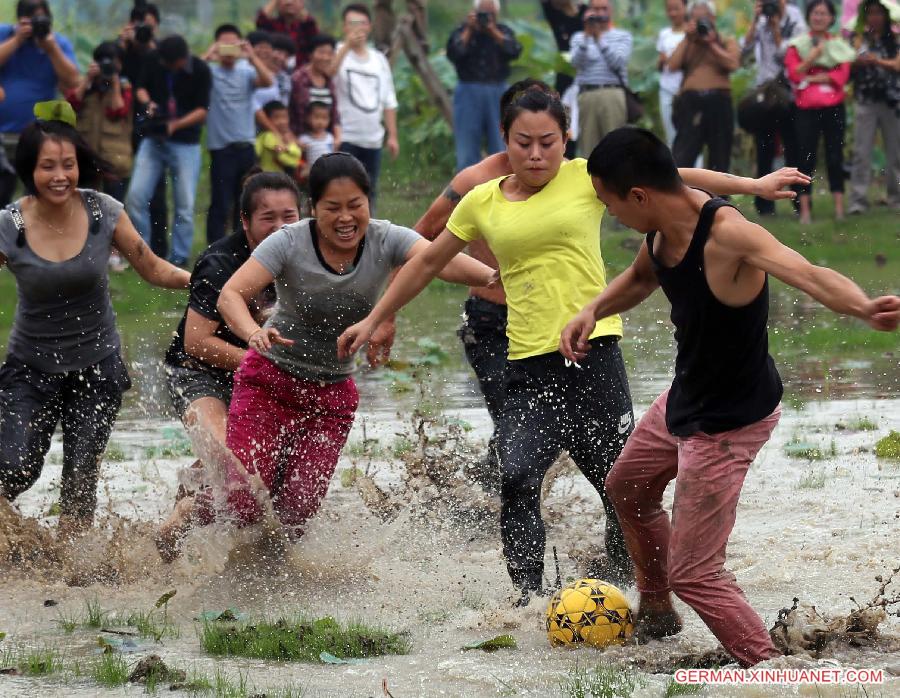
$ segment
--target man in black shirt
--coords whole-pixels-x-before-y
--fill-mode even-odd
[[[141,133],[142,139],[135,158],[134,169],[126,204],[129,215],[146,243],[150,243],[150,202],[160,178],[167,169],[172,179],[175,210],[170,261],[179,266],[187,265],[193,238],[194,203],[201,162],[200,138],[202,126],[206,118],[210,101],[211,73],[205,62],[190,54],[186,41],[181,36],[171,36],[162,40],[149,58],[136,85],[136,100],[139,112],[136,127]]]
[[[259,173],[246,180],[240,204],[243,229],[210,245],[198,259],[191,276],[188,305],[165,357],[165,367],[171,400],[176,411],[186,426],[221,444],[225,444],[227,415],[232,393],[234,373],[243,359],[248,345],[234,335],[224,322],[217,308],[219,296],[226,282],[250,257],[252,250],[274,231],[299,220],[299,193],[292,179],[283,173]],[[161,528],[157,543],[163,559],[170,560],[176,554],[178,540],[187,527],[187,507],[177,506],[172,516]],[[275,302],[274,287],[269,287],[251,304],[251,312],[261,320]]]
[[[456,149],[457,172],[480,161],[482,140],[486,139],[488,156],[506,149],[500,133],[499,101],[507,87],[506,81],[510,73],[509,64],[520,55],[522,48],[509,26],[496,23],[500,0],[479,0],[465,22],[452,33],[447,43],[447,57],[454,64],[458,77],[458,83],[454,93],[454,130]]]
[[[805,292],[835,312],[859,318],[878,331],[895,331],[900,323],[900,296],[868,297],[855,283],[831,269],[815,266],[719,198],[684,185],[668,147],[649,131],[624,127],[606,135],[590,156],[587,167],[598,197],[621,222],[647,236],[634,262],[562,330],[559,350],[569,361],[581,361],[590,345],[588,341],[598,319],[633,308],[661,286],[671,304],[677,349],[674,382],[645,413],[606,479],[606,490],[620,519],[641,598],[634,631],[640,642],[678,633],[683,625],[672,605],[672,592],[695,610],[726,649],[745,668],[778,655],[767,630],[724,565],[742,484],[750,465],[779,420],[782,385],[767,345],[768,273]],[[675,478],[675,496],[671,520],[661,505],[665,489]]]

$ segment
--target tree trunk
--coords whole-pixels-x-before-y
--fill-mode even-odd
[[[421,78],[423,85],[447,122],[452,126],[453,122],[452,107],[449,94],[428,60],[428,55],[418,37],[414,28],[415,20],[411,14],[402,18],[397,27],[397,36],[402,42],[402,46],[411,66]]]

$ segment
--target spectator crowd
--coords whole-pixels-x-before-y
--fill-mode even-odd
[[[289,173],[302,187],[315,160],[339,149],[361,160],[371,180],[371,206],[375,208],[383,150],[398,156],[397,99],[389,60],[370,43],[372,13],[364,3],[344,6],[340,39],[322,32],[302,0],[269,0],[255,18],[256,29],[246,34],[235,24],[216,27],[202,56],[192,54],[183,36],[161,34],[158,6],[138,0],[117,39],[100,43],[82,72],[69,39],[55,31],[48,0],[18,0],[15,24],[0,26],[0,207],[11,202],[17,184],[11,160],[20,132],[34,119],[33,106],[62,92],[77,113],[78,132],[113,168],[104,191],[124,204],[139,233],[155,253],[185,267],[192,248],[197,188],[206,148],[210,172],[210,203],[206,221],[206,243],[215,242],[238,227],[240,186],[251,168]],[[888,0],[861,0],[856,25],[837,28],[833,0],[808,0],[802,7],[785,0],[756,0],[749,29],[742,38],[719,30],[714,0],[661,0],[669,23],[658,34],[659,110],[665,136],[679,166],[700,165],[728,172],[736,122],[754,136],[758,177],[773,171],[777,157],[811,175],[816,170],[820,140],[837,219],[844,218],[845,169],[850,172],[848,214],[867,211],[873,152],[880,131],[889,206],[900,210],[900,82],[896,6]],[[559,49],[572,69],[558,75],[555,84],[570,112],[568,155],[586,157],[606,133],[640,118],[641,104],[627,84],[634,37],[617,24],[615,0],[541,0],[541,7]],[[459,79],[452,95],[457,170],[462,170],[505,148],[500,132],[500,100],[522,46],[510,24],[502,22],[501,0],[475,0],[469,13],[449,35],[445,52]],[[733,95],[732,73],[752,61],[756,66],[755,82],[747,94]],[[796,200],[801,222],[811,221],[811,193],[807,187]],[[846,134],[848,100],[853,102],[853,139]],[[774,202],[757,199],[759,214],[774,214]],[[845,168],[844,152],[852,142],[852,160]],[[168,185],[175,210],[167,211]]]

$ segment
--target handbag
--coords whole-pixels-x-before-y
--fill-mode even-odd
[[[790,110],[793,103],[793,95],[789,84],[783,74],[775,78],[765,82],[749,91],[740,101],[737,108],[737,116],[738,126],[752,134],[771,127],[773,122],[789,118]]]

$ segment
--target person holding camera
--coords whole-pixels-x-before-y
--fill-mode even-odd
[[[579,121],[578,134],[578,157],[587,157],[605,134],[627,123],[626,97],[624,87],[627,83],[627,67],[631,54],[633,41],[631,33],[612,27],[612,9],[611,0],[590,0],[584,15],[584,30],[573,35],[570,42],[572,64],[576,70],[575,82],[579,89],[578,102]]]
[[[239,29],[231,24],[223,24],[216,29],[214,42],[203,56],[204,60],[211,63],[212,84],[208,117],[206,144],[211,157],[210,176],[211,197],[206,229],[207,241],[209,245],[225,236],[226,221],[230,221],[229,233],[240,226],[239,200],[243,180],[256,161],[254,144],[256,137],[253,97],[256,89],[274,86],[273,75],[248,42],[244,40]]]
[[[755,60],[757,68],[754,94],[761,95],[768,89],[784,101],[771,104],[772,108],[756,113],[759,122],[753,131],[757,158],[757,176],[763,176],[773,171],[778,139],[783,146],[785,166],[795,166],[799,160],[799,147],[795,125],[796,119],[796,108],[791,98],[790,87],[784,72],[784,59],[789,40],[806,32],[808,28],[801,12],[796,6],[787,4],[786,0],[757,0],[754,9],[754,18],[743,41],[742,58]],[[775,203],[756,196],[755,207],[760,215],[774,215]]]
[[[673,119],[676,131],[672,152],[679,167],[691,167],[706,146],[708,150],[707,169],[725,172],[729,171],[734,122],[729,76],[740,66],[740,51],[735,38],[724,38],[718,33],[715,22],[715,7],[710,0],[693,0],[688,6],[688,22],[685,27],[685,38],[675,50],[668,62],[668,69],[683,71],[682,88],[673,106]]]
[[[486,155],[502,152],[506,148],[500,133],[500,99],[507,88],[506,81],[510,73],[510,63],[520,55],[522,48],[511,28],[496,21],[501,6],[499,0],[475,0],[472,11],[468,15],[465,22],[456,28],[449,37],[446,49],[447,57],[455,67],[458,79],[453,98],[453,116],[457,172],[480,161],[482,141],[486,141]]]
[[[311,50],[311,39],[319,34],[319,29],[315,18],[306,10],[304,0],[269,0],[265,6],[259,10],[256,21],[256,27],[271,34],[286,34],[292,39],[294,45],[295,67],[299,67],[308,62]]]
[[[858,56],[853,66],[854,94],[856,99],[854,125],[854,158],[851,172],[849,213],[853,215],[863,213],[868,207],[868,190],[872,173],[872,159],[876,130],[881,131],[885,157],[885,178],[888,207],[900,212],[900,55],[898,34],[892,30],[889,9],[879,0],[866,0],[860,5],[855,42]]]
[[[150,241],[150,221],[149,206],[158,182],[165,171],[171,173],[175,210],[170,261],[178,266],[186,266],[191,250],[195,196],[201,164],[200,134],[210,105],[211,73],[206,63],[191,53],[183,36],[174,35],[162,39],[148,62],[136,87],[136,99],[140,108],[137,125],[142,131],[142,140],[135,158],[135,166],[126,200],[127,209],[144,241]]]
[[[569,53],[571,37],[583,28],[584,14],[587,8],[587,3],[571,0],[540,0],[544,17],[551,29],[559,52],[562,54]],[[574,77],[567,73],[557,72],[554,85],[557,92],[562,96],[574,82]]]
[[[829,188],[833,195],[835,219],[839,221],[844,219],[844,164],[843,151],[846,124],[845,87],[850,77],[850,67],[857,55],[852,47],[838,35],[832,35],[828,31],[835,21],[837,11],[831,0],[810,0],[806,7],[805,17],[810,30],[790,42],[785,58],[786,73],[793,85],[798,114],[796,127],[800,144],[799,170],[810,176],[815,172],[820,134],[824,141]],[[800,224],[811,224],[811,184],[799,189]]]
[[[79,72],[73,47],[68,38],[53,31],[50,7],[46,0],[19,0],[16,6],[17,24],[0,24],[0,87],[5,93],[5,99],[0,104],[0,136],[6,153],[0,160],[0,209],[12,201],[17,179],[10,163],[21,131],[34,120],[33,110],[36,103],[53,99],[59,90],[75,89],[79,82]]]
[[[103,182],[103,191],[123,204],[133,162],[133,154],[131,141],[133,126],[132,112],[133,92],[131,83],[122,75],[124,51],[116,42],[108,41],[100,44],[93,50],[93,59],[79,85],[65,95],[78,116],[76,129],[95,153],[112,166],[110,174]]]
[[[385,145],[392,157],[397,158],[400,149],[397,126],[397,109],[398,105],[390,63],[382,52],[368,45],[368,38],[372,30],[371,11],[365,4],[353,3],[345,6],[342,12],[343,26],[343,41],[338,47],[328,71],[333,76],[343,128],[343,139],[341,150],[354,156],[363,164],[370,181],[368,191],[370,210],[374,216],[377,199],[377,187],[381,168],[382,150]]]

